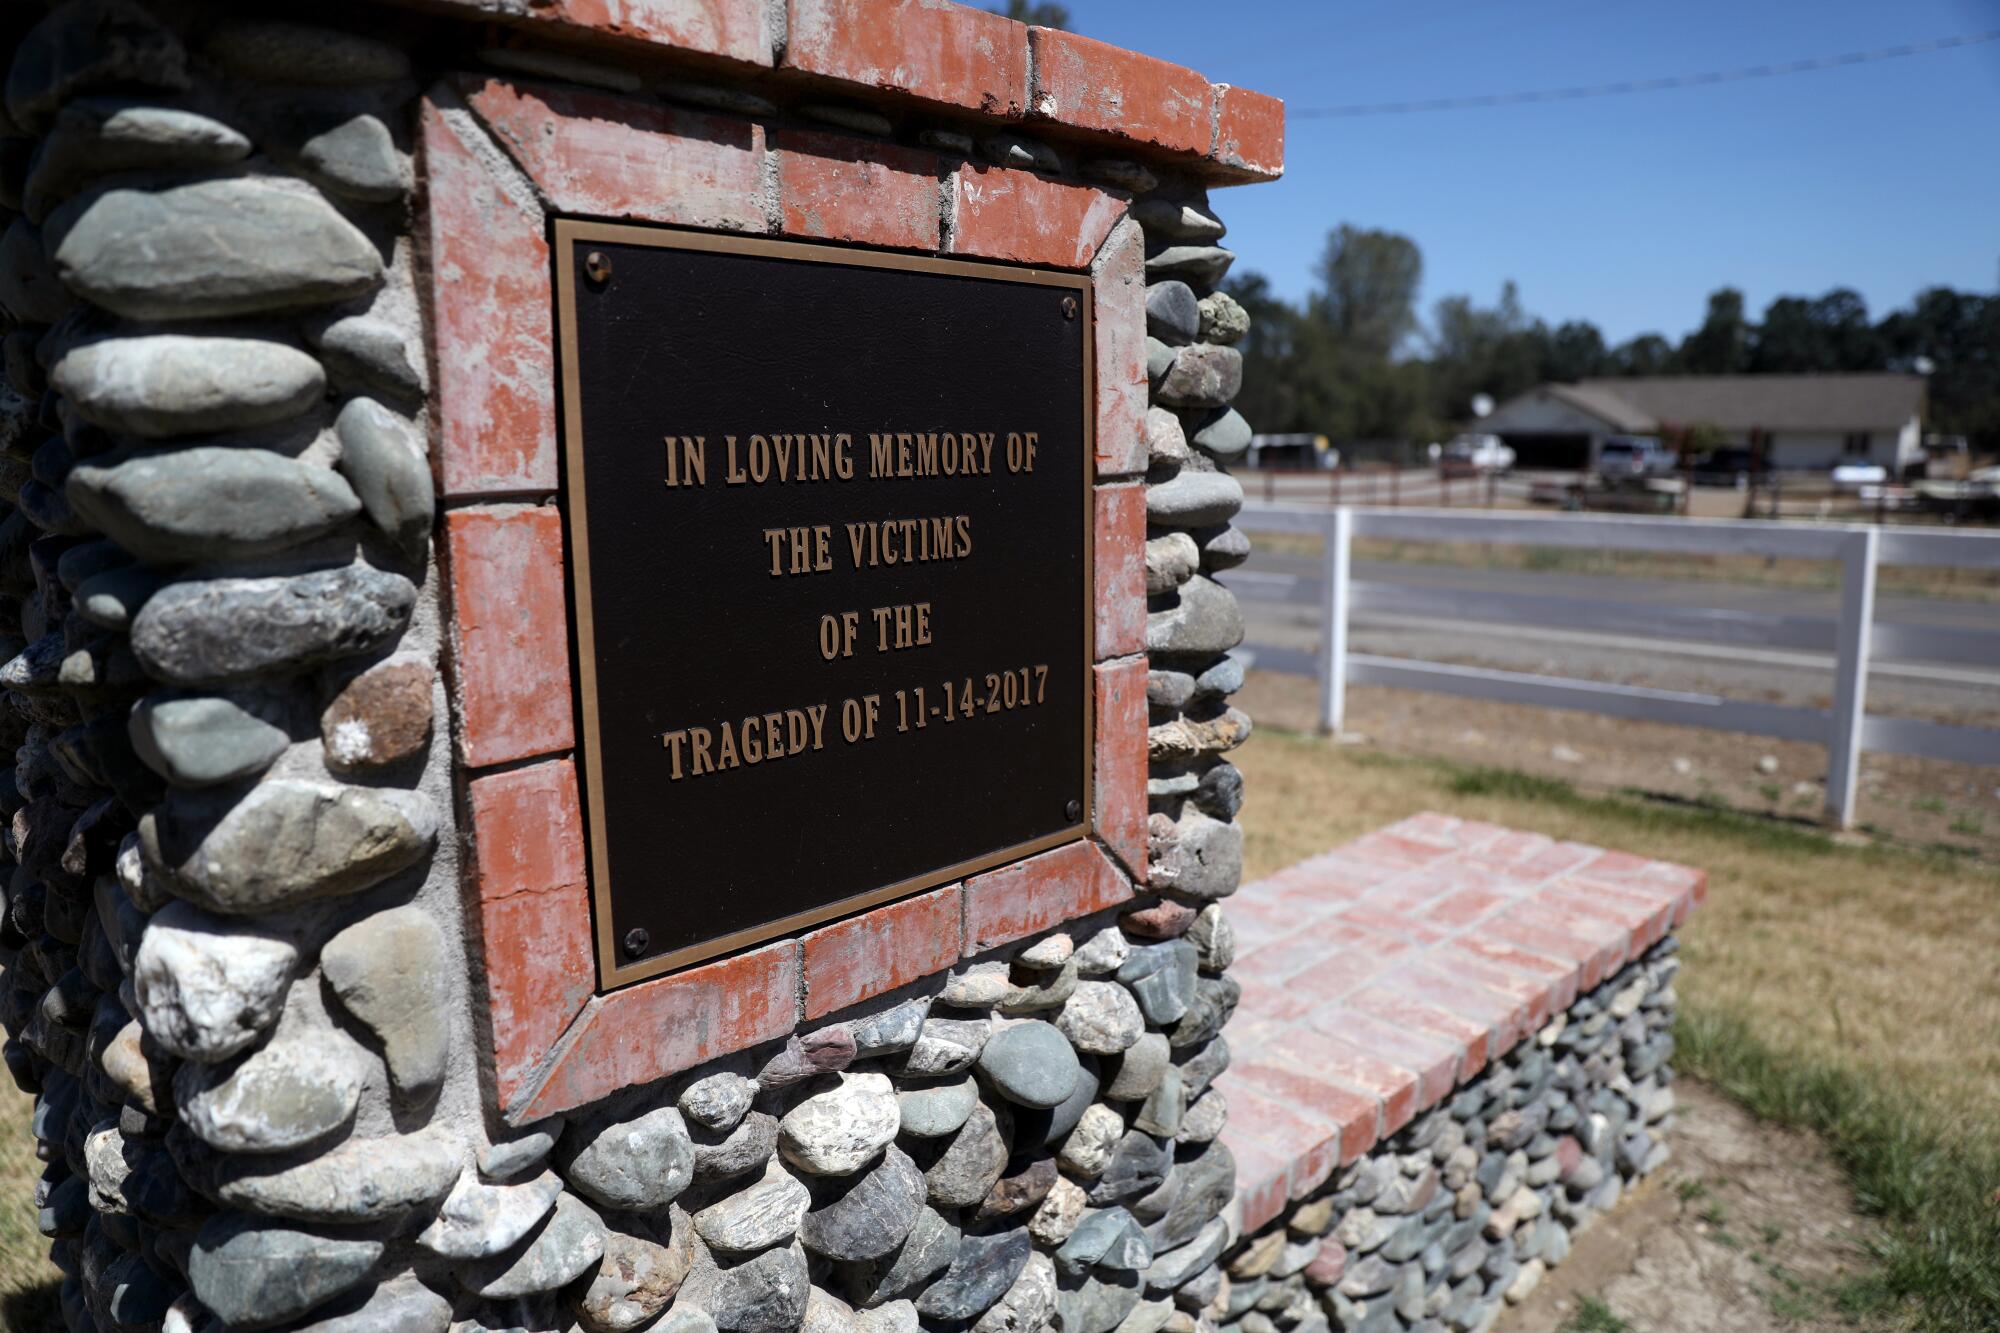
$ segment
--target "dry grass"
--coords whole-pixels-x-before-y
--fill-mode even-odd
[[[1741,555],[1663,555],[1653,552],[1455,542],[1423,542],[1365,538],[1353,542],[1352,559],[1365,561],[1652,579],[1667,578],[1796,589],[1833,589],[1839,585],[1839,568],[1834,562]],[[2000,571],[1891,565],[1878,567],[1878,593],[2000,604]],[[1253,538],[1256,549],[1266,553],[1315,556],[1322,550],[1322,539],[1307,534],[1259,533]]]
[[[1431,809],[1702,866],[1711,874],[1709,902],[1686,929],[1683,995],[1694,1009],[1743,1014],[1755,1035],[1777,1049],[1838,1060],[1918,1092],[1952,1118],[1992,1136],[2000,1097],[2000,873],[1993,863],[1890,847],[1849,846],[1817,831],[1740,814],[1650,802],[1634,796],[1581,796],[1563,783],[1347,750],[1312,738],[1265,730],[1236,756],[1246,776],[1246,875],[1263,874],[1414,812]]]
[[[47,1259],[48,1243],[37,1230],[37,1212],[33,1200],[34,1185],[43,1168],[35,1155],[35,1142],[27,1132],[33,1103],[8,1080],[0,1083],[0,1333],[39,1333],[61,1327],[54,1301],[54,1290],[62,1275]]]
[[[1725,731],[1369,685],[1349,685],[1345,719],[1348,736],[1371,751],[1468,767],[1499,766],[1568,783],[1588,792],[1641,792],[1665,802],[1725,807],[1784,822],[1809,824],[1822,818],[1825,746]],[[2000,866],[2000,769],[1870,751],[1861,756],[1855,826],[1871,837],[1915,848],[1980,857]],[[1311,677],[1253,669],[1235,702],[1263,727],[1300,733],[1317,729],[1318,682]],[[1911,713],[1957,724],[2000,728],[2000,690],[1978,708],[1912,708]],[[1777,761],[1775,772],[1764,772],[1764,755]]]
[[[1248,875],[1268,873],[1347,838],[1427,808],[1698,865],[1710,871],[1709,901],[1684,930],[1679,1063],[1766,1120],[1817,1132],[1842,1167],[1857,1208],[1879,1223],[1868,1245],[1873,1267],[1815,1297],[1840,1325],[1937,1333],[2000,1332],[2000,1008],[2000,870],[1993,861],[1882,843],[1860,845],[1763,816],[1663,802],[1629,794],[1587,795],[1553,778],[1343,749],[1316,738],[1266,730],[1238,752],[1250,799],[1244,813]]]

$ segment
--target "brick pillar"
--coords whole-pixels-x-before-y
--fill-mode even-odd
[[[0,302],[8,314],[0,436],[0,582],[7,879],[0,925],[0,1017],[9,1072],[32,1095],[58,1318],[71,1330],[614,1330],[1192,1327],[1214,1313],[1235,1169],[1220,1143],[1230,935],[1217,907],[1240,870],[1233,647],[1241,625],[1215,574],[1243,556],[1227,462],[1249,429],[1230,410],[1243,312],[1214,289],[1229,261],[1205,189],[1278,173],[1279,106],[1150,58],[929,0],[728,0],[621,6],[437,0],[291,24],[218,3],[69,0],[0,15],[8,75],[0,127]],[[1089,273],[1095,284],[1095,806],[1090,837],[817,928],[620,989],[599,985],[577,778],[547,224],[558,215],[857,245]]]

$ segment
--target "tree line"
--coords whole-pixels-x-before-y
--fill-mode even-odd
[[[1254,271],[1232,278],[1227,288],[1252,316],[1239,409],[1263,432],[1314,432],[1342,440],[1439,439],[1469,422],[1475,394],[1504,400],[1543,382],[1597,377],[1914,370],[1929,364],[1929,431],[1970,436],[1975,452],[2000,453],[2000,296],[1931,287],[1907,306],[1872,321],[1862,296],[1840,287],[1817,297],[1781,296],[1753,323],[1739,290],[1727,286],[1711,293],[1703,323],[1676,344],[1654,332],[1610,346],[1594,323],[1575,319],[1552,326],[1525,311],[1515,284],[1507,281],[1491,307],[1459,294],[1435,301],[1427,326],[1416,315],[1423,259],[1416,242],[1400,234],[1344,224],[1331,231],[1315,271],[1316,285],[1301,304],[1286,302]]]

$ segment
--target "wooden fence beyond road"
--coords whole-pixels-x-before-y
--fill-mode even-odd
[[[1844,525],[1280,505],[1251,503],[1236,521],[1245,531],[1314,534],[1325,539],[1320,577],[1239,571],[1227,579],[1241,598],[1320,606],[1323,615],[1320,652],[1248,644],[1260,666],[1319,677],[1322,727],[1341,730],[1346,683],[1369,683],[1822,743],[1828,747],[1826,817],[1843,828],[1852,823],[1859,754],[1871,750],[1971,763],[2000,764],[2000,731],[1866,713],[1865,700],[1870,654],[1989,666],[2000,661],[2000,633],[1874,623],[1874,595],[1878,563],[2000,570],[2000,534]],[[1462,542],[1720,555],[1739,554],[1836,561],[1842,566],[1839,619],[1756,616],[1710,608],[1640,607],[1613,601],[1356,584],[1349,579],[1351,542],[1357,536],[1405,541]],[[1831,710],[1347,652],[1348,620],[1357,607],[1542,627],[1624,631],[1657,637],[1832,651],[1837,665]]]

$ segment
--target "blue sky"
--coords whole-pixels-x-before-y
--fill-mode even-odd
[[[1579,102],[1348,119],[1290,120],[1286,179],[1215,194],[1242,266],[1262,272],[1294,299],[1308,290],[1324,233],[1341,220],[1403,232],[1419,242],[1426,264],[1421,306],[1459,292],[1491,305],[1505,279],[1517,281],[1526,309],[1552,322],[1589,318],[1614,342],[1651,330],[1676,338],[1699,322],[1710,289],[1740,286],[1754,317],[1775,296],[1854,286],[1877,317],[1931,284],[1992,292],[2000,282],[2000,41],[1979,46],[1791,77]],[[1297,109],[1543,89],[1745,67],[2000,28],[2000,0],[1433,0],[1067,0],[1076,31],[1194,67],[1210,78],[1272,92]]]

